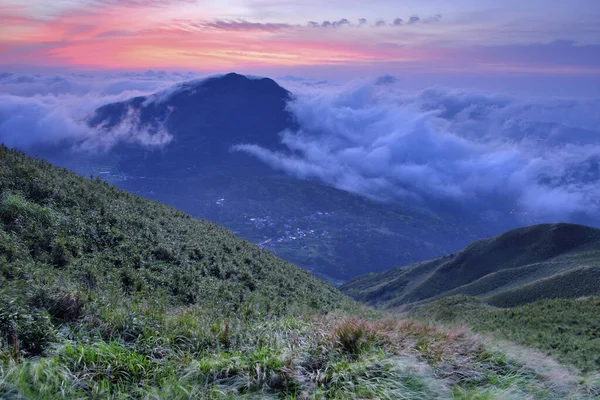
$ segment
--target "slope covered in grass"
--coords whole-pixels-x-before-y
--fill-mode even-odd
[[[76,175],[0,147],[0,276],[4,289],[21,285],[28,288],[58,283],[60,287],[48,289],[50,293],[106,290],[117,294],[134,296],[138,293],[164,298],[170,305],[222,304],[225,309],[235,309],[251,299],[263,298],[265,306],[276,310],[295,305],[323,309],[334,308],[345,302],[344,296],[311,275],[238,238],[229,231],[207,222],[195,219],[177,210],[118,190],[99,180],[88,181]]]
[[[569,298],[590,295],[600,295],[600,230],[573,224],[548,224],[517,229],[487,240],[477,241],[458,253],[415,265],[398,268],[378,274],[372,274],[360,277],[342,286],[342,290],[356,299],[385,307],[394,307],[404,304],[435,300],[442,297],[461,294],[479,297],[496,306],[512,306],[547,298]]]
[[[118,190],[99,180],[91,181],[2,147],[0,153],[0,300],[3,312],[0,318],[3,343],[15,347],[14,352],[30,355],[41,354],[61,324],[84,320],[85,330],[97,330],[106,339],[121,335],[138,336],[145,326],[144,319],[136,319],[133,315],[121,315],[120,305],[149,310],[183,307],[200,307],[217,310],[224,317],[241,313],[279,315],[294,310],[327,311],[348,306],[350,302],[338,291],[304,271],[234,236],[231,232],[204,221],[194,219],[174,209]]]
[[[574,299],[561,299],[545,300],[507,309],[490,306],[476,299],[462,296],[446,298],[420,306],[411,311],[412,316],[430,321],[455,324],[465,324],[480,332],[492,333],[497,336],[547,352],[562,361],[588,371],[600,371],[600,324],[598,314],[600,307],[600,297],[593,297]]]
[[[205,399],[252,398],[322,399],[527,398],[593,398],[600,390],[587,376],[569,375],[559,386],[548,374],[488,346],[485,342],[461,330],[447,330],[362,310],[340,292],[299,269],[235,237],[232,233],[206,222],[193,219],[176,210],[120,191],[98,180],[90,181],[0,146],[0,399],[71,399],[94,398],[132,399]]]

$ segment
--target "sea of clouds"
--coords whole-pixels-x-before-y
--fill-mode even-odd
[[[175,83],[196,78],[196,73],[172,73],[147,71],[139,73],[42,75],[36,74],[0,73],[0,141],[10,147],[16,147],[27,151],[36,146],[50,145],[66,142],[78,150],[93,151],[107,151],[120,142],[135,143],[146,146],[163,146],[173,138],[166,131],[150,132],[139,125],[139,116],[132,112],[124,119],[120,125],[109,131],[105,130],[100,127],[96,129],[89,126],[87,120],[99,106],[149,94],[169,88]]]
[[[418,91],[404,91],[393,77],[381,77],[334,87],[305,85],[289,107],[300,123],[301,130],[283,132],[280,139],[290,152],[274,152],[250,143],[237,145],[236,149],[252,154],[271,166],[302,179],[317,179],[341,189],[384,201],[420,201],[430,204],[467,207],[481,211],[527,215],[527,220],[534,222],[561,220],[583,215],[598,217],[600,194],[600,99],[534,98],[436,87]]]
[[[315,179],[337,188],[382,201],[419,202],[425,205],[476,209],[480,213],[528,215],[528,221],[536,222],[562,220],[599,220],[600,180],[600,99],[529,97],[436,87],[415,91],[405,91],[393,76],[355,81],[342,85],[286,79],[279,80],[294,92],[295,98],[288,106],[298,121],[300,130],[281,132],[281,141],[288,151],[278,152],[249,143],[240,143],[233,150],[249,153],[274,168],[301,179]],[[90,128],[86,121],[96,108],[105,104],[159,91],[167,94],[174,84],[196,78],[194,74],[149,72],[140,74],[87,75],[75,74],[55,76],[0,74],[0,140],[8,146],[27,150],[36,146],[68,141],[78,150],[106,152],[119,141],[157,147],[167,145],[173,137],[166,131],[148,132],[139,126],[136,114],[129,115],[118,127],[110,131]]]

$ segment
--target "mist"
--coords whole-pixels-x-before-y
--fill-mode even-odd
[[[436,87],[418,91],[405,91],[391,76],[338,86],[304,88],[296,92],[296,99],[288,106],[299,121],[300,130],[282,132],[281,141],[289,151],[274,152],[250,143],[239,144],[233,149],[251,154],[274,168],[302,179],[316,179],[334,187],[381,201],[420,202],[424,204],[478,210],[481,214],[520,215],[531,222],[562,220],[585,216],[599,217],[600,188],[600,107],[599,99],[536,98]]]
[[[431,209],[460,210],[487,218],[517,217],[528,223],[574,220],[600,221],[600,105],[600,99],[538,97],[439,87],[406,91],[401,79],[385,76],[342,84],[287,78],[284,85],[295,94],[288,107],[301,129],[281,132],[280,141],[288,151],[275,151],[250,143],[238,143],[233,150],[250,154],[271,167],[300,179],[310,179],[378,201],[420,204]],[[178,84],[196,76],[150,72],[141,74],[47,76],[0,74],[0,142],[26,151],[44,145],[59,145],[79,152],[105,153],[121,142],[154,148],[168,145],[174,137],[165,126],[147,130],[132,109],[116,128],[90,127],[86,121],[102,105],[154,93],[153,100],[158,102],[178,88]]]
[[[108,151],[119,143],[130,143],[151,147],[159,147],[169,143],[172,137],[165,129],[150,132],[139,125],[139,115],[131,109],[120,125],[107,131],[101,126],[93,128],[87,124],[87,120],[98,107],[109,103],[126,100],[136,96],[146,95],[169,88],[176,82],[191,78],[191,75],[157,73],[149,71],[145,73],[130,73],[103,75],[68,74],[64,75],[28,75],[9,73],[0,73],[0,141],[6,145],[28,151],[35,147],[60,145],[71,150],[96,153]]]

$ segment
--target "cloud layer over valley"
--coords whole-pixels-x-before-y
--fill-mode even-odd
[[[510,214],[530,223],[561,220],[586,221],[591,217],[600,225],[600,99],[536,98],[435,87],[418,91],[404,91],[399,79],[386,76],[337,86],[323,81],[312,82],[290,77],[281,80],[296,96],[289,106],[301,129],[281,132],[281,142],[288,151],[274,151],[251,142],[238,144],[234,149],[254,156],[273,168],[301,179],[315,179],[337,188],[380,201],[420,204],[426,207],[460,210],[496,219]],[[105,152],[121,142],[157,147],[169,144],[173,134],[163,129],[148,131],[139,124],[139,115],[132,111],[114,130],[92,129],[86,122],[96,107],[159,91],[168,97],[174,83],[192,79],[194,75],[150,71],[142,74],[118,74],[98,76],[74,75],[52,76],[0,74],[0,140],[8,146],[29,150],[41,145],[68,143],[72,149]]]
[[[289,106],[298,119],[301,129],[282,133],[282,142],[290,152],[273,152],[250,143],[237,145],[235,149],[252,154],[274,168],[303,179],[317,179],[341,189],[384,201],[421,201],[430,205],[475,209],[487,215],[519,214],[532,221],[555,220],[585,215],[598,217],[600,186],[600,100],[521,98],[505,95],[439,88],[432,88],[417,92],[404,92],[391,76],[337,87],[303,89]]]

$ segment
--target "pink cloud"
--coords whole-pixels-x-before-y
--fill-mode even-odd
[[[0,6],[0,63],[10,64],[57,65],[102,68],[140,68],[177,67],[208,70],[252,66],[291,66],[334,65],[347,67],[371,65],[393,65],[395,72],[403,69],[422,72],[462,72],[466,71],[494,72],[593,73],[600,74],[600,59],[590,54],[600,54],[598,46],[586,47],[564,42],[555,45],[505,46],[444,46],[431,40],[433,34],[427,29],[438,29],[437,36],[442,35],[440,16],[421,18],[415,16],[401,22],[383,22],[376,28],[361,20],[357,23],[345,19],[313,24],[319,28],[341,28],[337,29],[316,29],[311,26],[286,23],[214,18],[208,11],[203,15],[187,20],[167,6],[175,3],[186,4],[189,0],[97,0],[89,8],[71,8],[45,19],[31,18],[23,7]]]

